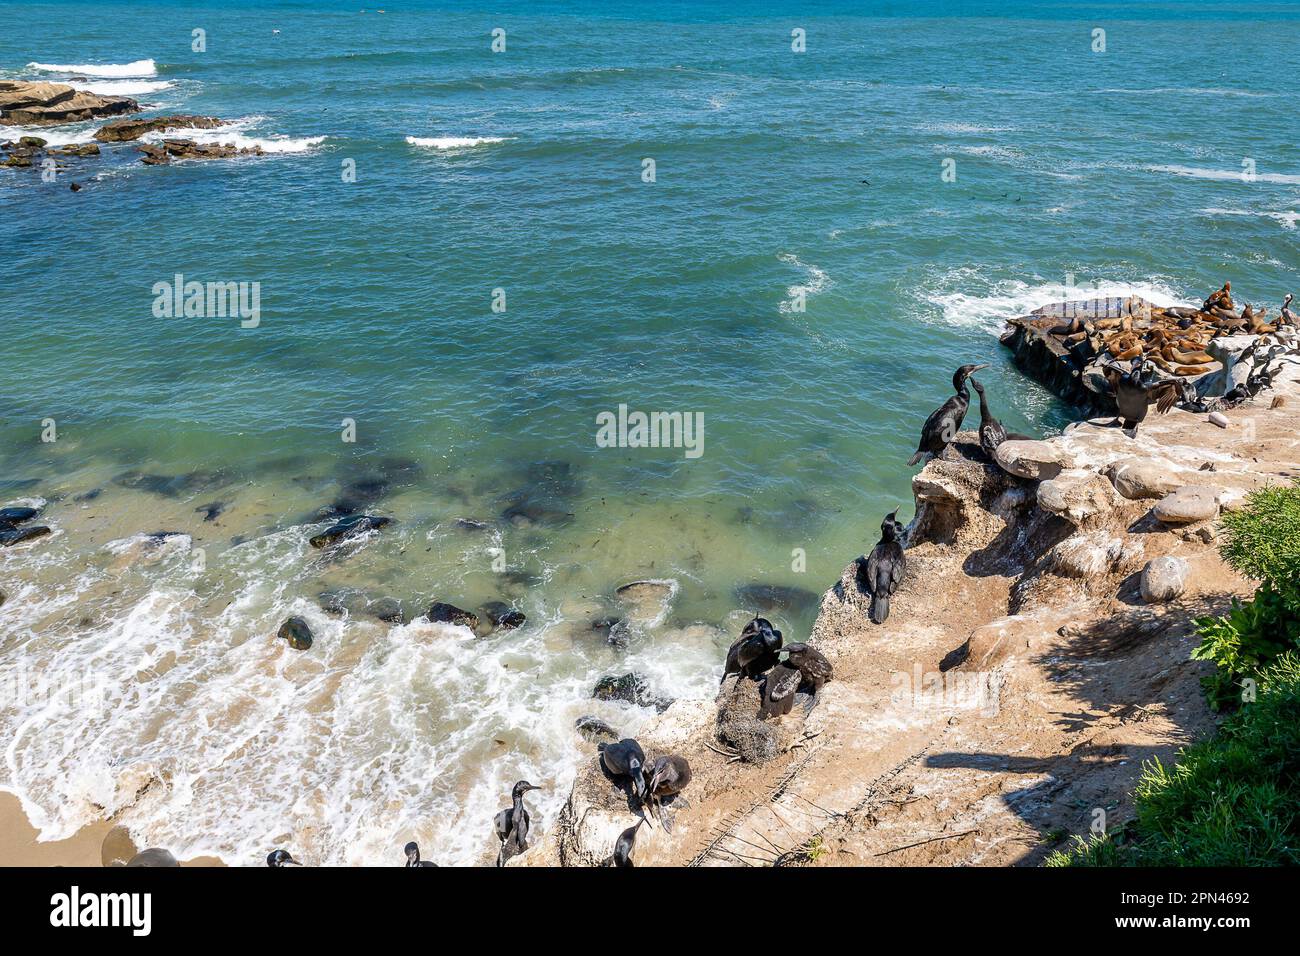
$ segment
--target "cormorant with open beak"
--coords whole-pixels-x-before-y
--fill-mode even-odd
[[[405,845],[404,852],[406,859],[405,867],[409,868],[416,867],[430,867],[437,868],[437,864],[431,861],[421,860],[420,851],[417,843],[413,841]]]
[[[729,648],[725,665],[723,679],[734,672],[756,679],[778,662],[777,653],[782,644],[782,632],[774,628],[768,619],[756,617],[744,626],[740,636]]]
[[[293,858],[288,851],[281,849],[272,851],[267,857],[266,861],[267,867],[283,867],[289,865],[301,866],[301,863]]]
[[[882,538],[874,547],[865,562],[859,562],[857,574],[858,583],[872,595],[870,607],[870,619],[877,624],[882,624],[887,620],[890,610],[890,599],[903,579],[906,568],[906,557],[902,542],[904,531],[903,525],[895,519],[898,508],[885,517],[881,525]]]
[[[928,417],[923,427],[917,450],[907,464],[915,466],[925,455],[936,456],[956,437],[969,406],[970,396],[966,388],[966,381],[974,372],[987,368],[987,364],[972,365],[968,364],[959,368],[953,376],[953,385],[955,393]]]
[[[786,663],[797,668],[801,675],[801,685],[810,686],[814,693],[833,678],[833,669],[830,661],[819,651],[803,642],[786,645],[784,649],[788,655]]]
[[[1112,388],[1119,416],[1114,424],[1136,436],[1138,425],[1146,418],[1150,405],[1155,402],[1158,413],[1163,414],[1172,409],[1182,396],[1182,386],[1176,381],[1151,382],[1144,374],[1149,363],[1144,356],[1136,356],[1128,372],[1109,364],[1102,373]]]
[[[526,781],[518,781],[512,789],[512,806],[499,812],[494,819],[495,831],[501,843],[496,865],[501,868],[513,857],[525,851],[528,847],[528,838],[530,826],[530,817],[523,803],[524,794],[530,791],[542,789]]]
[[[638,800],[645,802],[647,795],[647,785],[644,774],[645,755],[640,745],[635,739],[625,738],[616,743],[599,743],[598,748],[602,765],[611,776],[628,778],[632,793]]]

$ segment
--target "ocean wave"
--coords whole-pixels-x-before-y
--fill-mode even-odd
[[[780,303],[779,311],[784,314],[790,314],[798,311],[797,306],[800,299],[806,300],[832,286],[833,282],[825,271],[817,266],[802,262],[794,253],[780,253],[777,258],[782,262],[807,271],[808,277],[805,283],[793,284],[787,288],[787,298]]]
[[[1183,177],[1221,181],[1259,182],[1294,185],[1300,184],[1300,175],[1257,172],[1251,180],[1246,180],[1243,170],[1223,170],[1177,165],[1152,165],[1145,167],[1147,171],[1167,173]]]
[[[54,147],[70,145],[78,145],[94,142],[94,135],[100,124],[94,123],[52,127],[43,126],[35,127],[4,127],[3,138],[15,140],[25,136],[31,136],[45,140],[48,146]]]
[[[46,72],[102,77],[139,77],[156,75],[156,65],[154,59],[146,59],[123,64],[52,64],[33,62],[27,64],[29,69]]]
[[[507,138],[501,137],[424,137],[408,136],[404,138],[408,144],[419,147],[441,150],[452,150],[505,142]]]
[[[1093,91],[1097,93],[1147,96],[1153,94],[1171,94],[1257,98],[1270,97],[1275,94],[1253,91],[1218,88],[1188,88],[1166,87],[1162,88],[1130,89],[1126,88],[1106,88]]]
[[[1007,320],[1025,315],[1042,306],[1057,302],[1109,297],[1139,296],[1158,306],[1192,304],[1159,278],[1130,282],[1114,280],[1101,280],[1086,284],[1069,284],[1057,281],[1030,283],[1019,280],[991,281],[974,269],[964,268],[946,273],[917,294],[922,302],[939,311],[938,320],[947,325],[965,328],[980,328],[994,334],[1001,333]]]
[[[308,152],[326,140],[327,136],[291,137],[279,134],[269,135],[248,135],[267,117],[253,116],[237,120],[215,129],[182,128],[148,133],[141,137],[143,141],[156,143],[168,139],[188,139],[200,144],[216,144],[233,146],[242,149],[257,147],[270,154],[294,154]]]
[[[69,84],[78,90],[101,95],[139,96],[157,92],[171,88],[174,84],[170,81],[108,80],[95,82],[76,81]]]
[[[1199,210],[1202,215],[1213,217],[1219,216],[1238,217],[1256,217],[1270,219],[1279,223],[1284,229],[1295,230],[1300,222],[1300,212],[1292,211],[1265,211],[1211,207]]]

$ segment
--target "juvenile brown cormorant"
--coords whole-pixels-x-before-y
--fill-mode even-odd
[[[647,794],[647,785],[644,774],[645,755],[640,745],[635,739],[625,738],[616,743],[601,743],[597,745],[603,767],[614,777],[625,777],[629,779],[633,795],[644,802]]]
[[[616,842],[612,855],[604,860],[602,865],[608,867],[633,868],[634,864],[631,855],[634,849],[637,832],[640,826],[645,822],[643,818],[634,825],[623,831]]]
[[[885,517],[881,525],[882,538],[872,550],[866,561],[859,564],[857,576],[859,582],[872,596],[870,608],[870,619],[877,624],[883,624],[887,619],[890,609],[890,598],[904,577],[906,566],[906,557],[901,539],[904,532],[902,524],[895,519],[897,509]]]
[[[512,806],[499,812],[494,819],[495,832],[502,844],[495,864],[499,867],[505,866],[509,859],[525,851],[529,847],[527,842],[530,826],[530,817],[523,803],[523,797],[526,792],[542,789],[526,781],[518,781],[512,789]]]
[[[833,669],[830,661],[816,649],[805,643],[793,643],[785,646],[784,650],[788,653],[787,663],[801,671],[801,685],[810,685],[815,692],[832,679]]]
[[[267,867],[283,867],[289,865],[301,866],[301,863],[293,858],[288,851],[281,849],[277,849],[268,854],[266,861]]]
[[[1119,416],[1115,423],[1125,430],[1132,430],[1135,436],[1138,425],[1146,418],[1150,404],[1155,402],[1158,413],[1163,414],[1173,408],[1182,395],[1181,385],[1174,381],[1152,382],[1144,375],[1148,364],[1143,356],[1137,356],[1127,372],[1113,365],[1106,367],[1103,374],[1112,387]]]
[[[417,843],[413,841],[405,845],[404,852],[406,859],[405,867],[409,868],[416,867],[431,867],[436,868],[437,864],[431,861],[422,860],[420,856],[420,851]]]
[[[685,758],[678,755],[659,756],[648,765],[647,770],[649,803],[660,822],[667,831],[671,832],[671,824],[662,805],[663,801],[670,800],[686,805],[686,798],[680,794],[691,783],[692,773],[689,763]]]
[[[777,652],[782,644],[782,633],[773,627],[769,620],[756,616],[744,628],[740,636],[729,648],[725,665],[723,679],[734,672],[755,679],[777,663]]]
[[[984,387],[972,377],[970,383],[977,393],[979,400],[981,422],[979,428],[979,438],[981,449],[992,459],[997,448],[1000,444],[1008,439],[1007,431],[1000,421],[992,415],[987,402]]]
[[[802,679],[801,672],[796,668],[780,662],[768,672],[764,686],[760,714],[760,718],[777,717],[789,714]]]
[[[926,455],[938,455],[952,441],[959,430],[969,406],[970,396],[966,388],[966,379],[975,372],[987,368],[987,364],[972,365],[968,364],[959,368],[953,376],[953,386],[956,393],[946,401],[928,417],[923,427],[917,450],[907,464],[915,465]]]

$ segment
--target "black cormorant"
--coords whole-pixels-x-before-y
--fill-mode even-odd
[[[293,858],[288,851],[281,849],[272,851],[267,857],[266,862],[268,867],[283,867],[289,865],[301,865],[301,863]]]
[[[523,803],[524,794],[529,791],[542,789],[526,781],[518,781],[512,789],[512,806],[501,811],[494,818],[495,833],[502,843],[495,866],[502,867],[512,858],[528,848],[527,840],[530,826],[530,817]]]
[[[970,396],[965,384],[968,377],[975,372],[987,368],[987,364],[969,364],[958,368],[953,377],[953,386],[956,393],[946,401],[928,417],[923,427],[917,450],[907,464],[915,466],[926,454],[937,455],[952,441],[959,430],[969,406]]]
[[[638,829],[645,822],[644,818],[636,824],[624,830],[618,838],[612,855],[604,860],[602,865],[608,867],[633,868],[634,864],[631,857]]]
[[[782,633],[773,627],[767,619],[756,617],[745,626],[740,636],[729,648],[725,665],[723,679],[734,672],[756,679],[777,663],[777,652],[782,644]]]
[[[805,643],[793,643],[785,646],[784,650],[788,653],[787,663],[801,671],[802,685],[810,685],[815,692],[832,679],[833,669],[830,661],[816,649]]]
[[[431,867],[436,868],[437,864],[431,861],[422,860],[420,856],[420,851],[417,843],[413,841],[405,845],[404,852],[406,859],[405,867],[409,868],[414,867]]]
[[[790,712],[794,699],[802,680],[801,672],[796,668],[780,662],[768,672],[764,686],[760,714],[762,718],[782,716]]]
[[[1130,369],[1126,372],[1113,365],[1107,366],[1103,374],[1113,390],[1119,416],[1115,423],[1125,430],[1132,430],[1135,436],[1137,427],[1147,417],[1149,406],[1154,402],[1159,413],[1164,414],[1171,410],[1182,396],[1182,385],[1174,381],[1152,382],[1145,375],[1148,363],[1143,355],[1134,358]]]
[[[858,581],[872,596],[870,608],[870,619],[877,624],[883,624],[887,619],[890,609],[890,598],[904,577],[906,565],[906,557],[901,539],[904,532],[902,524],[895,519],[897,509],[885,517],[881,525],[882,538],[872,550],[866,561],[859,564]]]
[[[647,793],[647,785],[644,774],[645,755],[640,745],[635,739],[625,738],[616,743],[599,743],[598,749],[603,767],[613,776],[629,778],[633,793],[638,799],[645,801]]]

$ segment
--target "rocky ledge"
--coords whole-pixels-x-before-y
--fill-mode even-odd
[[[224,125],[224,121],[216,117],[197,115],[169,115],[157,117],[117,120],[107,123],[95,133],[95,140],[106,143],[113,143],[135,141],[147,133],[162,132],[174,129],[212,129]]]
[[[1072,833],[1086,833],[1101,810],[1107,826],[1122,824],[1144,759],[1171,760],[1178,748],[1214,728],[1198,682],[1209,665],[1190,660],[1196,617],[1220,612],[1254,588],[1224,564],[1216,548],[1220,512],[1239,507],[1250,490],[1300,475],[1300,449],[1295,448],[1300,365],[1292,358],[1269,392],[1212,416],[1181,410],[1150,418],[1134,438],[1104,421],[1083,421],[1048,440],[1007,442],[992,461],[966,431],[912,480],[917,513],[906,534],[908,569],[884,626],[870,623],[854,560],[824,596],[809,642],[834,662],[834,679],[782,718],[751,722],[754,689],[728,680],[716,699],[678,699],[636,733],[648,757],[669,752],[688,758],[695,777],[667,826],[642,826],[635,847],[635,865],[1033,865]],[[609,858],[619,834],[639,819],[636,804],[600,767],[593,734],[574,730],[590,754],[557,821],[548,821],[544,838],[510,865],[595,865]],[[746,726],[767,724],[752,741],[735,740],[738,715]],[[876,540],[876,516],[862,517],[864,552]]]
[[[42,126],[85,121],[140,111],[139,102],[127,97],[105,96],[77,90],[66,84],[46,82],[0,81],[0,126]]]
[[[255,155],[259,156],[265,154],[260,146],[241,148],[227,144],[201,144],[187,139],[168,139],[158,145],[150,144],[142,144],[137,149],[143,154],[141,162],[150,165],[161,165],[170,163],[174,159],[181,160],[230,158],[240,156]]]

